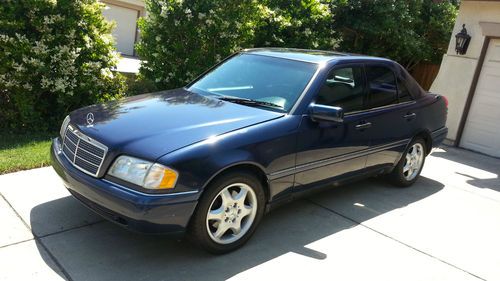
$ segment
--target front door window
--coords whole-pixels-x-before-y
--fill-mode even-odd
[[[354,67],[346,67],[332,70],[329,74],[320,91],[316,100],[317,104],[340,107],[343,108],[345,113],[362,110],[364,105],[364,101],[363,70],[361,66],[356,66]]]

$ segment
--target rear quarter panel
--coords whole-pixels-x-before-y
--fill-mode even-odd
[[[425,131],[430,134],[434,131],[445,127],[447,115],[447,110],[446,105],[444,100],[441,96],[434,94],[430,93],[422,96],[417,100],[416,111],[418,117],[417,119],[418,123],[417,125],[415,135],[422,131]]]

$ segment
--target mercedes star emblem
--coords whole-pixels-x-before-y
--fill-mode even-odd
[[[94,118],[94,114],[92,113],[88,113],[86,117],[87,125],[91,126],[92,125],[93,125],[95,119]]]

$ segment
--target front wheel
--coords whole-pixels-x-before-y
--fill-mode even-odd
[[[247,172],[240,172],[225,175],[217,179],[207,187],[200,201],[196,212],[193,217],[190,229],[192,238],[205,249],[210,252],[217,254],[222,254],[236,249],[240,247],[248,240],[255,230],[264,212],[265,197],[261,182],[253,175]]]
[[[390,181],[395,185],[401,187],[406,187],[412,185],[417,179],[420,174],[425,161],[426,153],[426,146],[425,141],[421,138],[417,138],[411,142],[401,159],[394,169],[389,175]]]

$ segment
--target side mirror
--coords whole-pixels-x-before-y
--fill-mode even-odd
[[[309,113],[312,120],[315,121],[326,121],[339,122],[343,122],[344,114],[344,110],[340,107],[327,106],[325,105],[311,104],[309,109]]]

